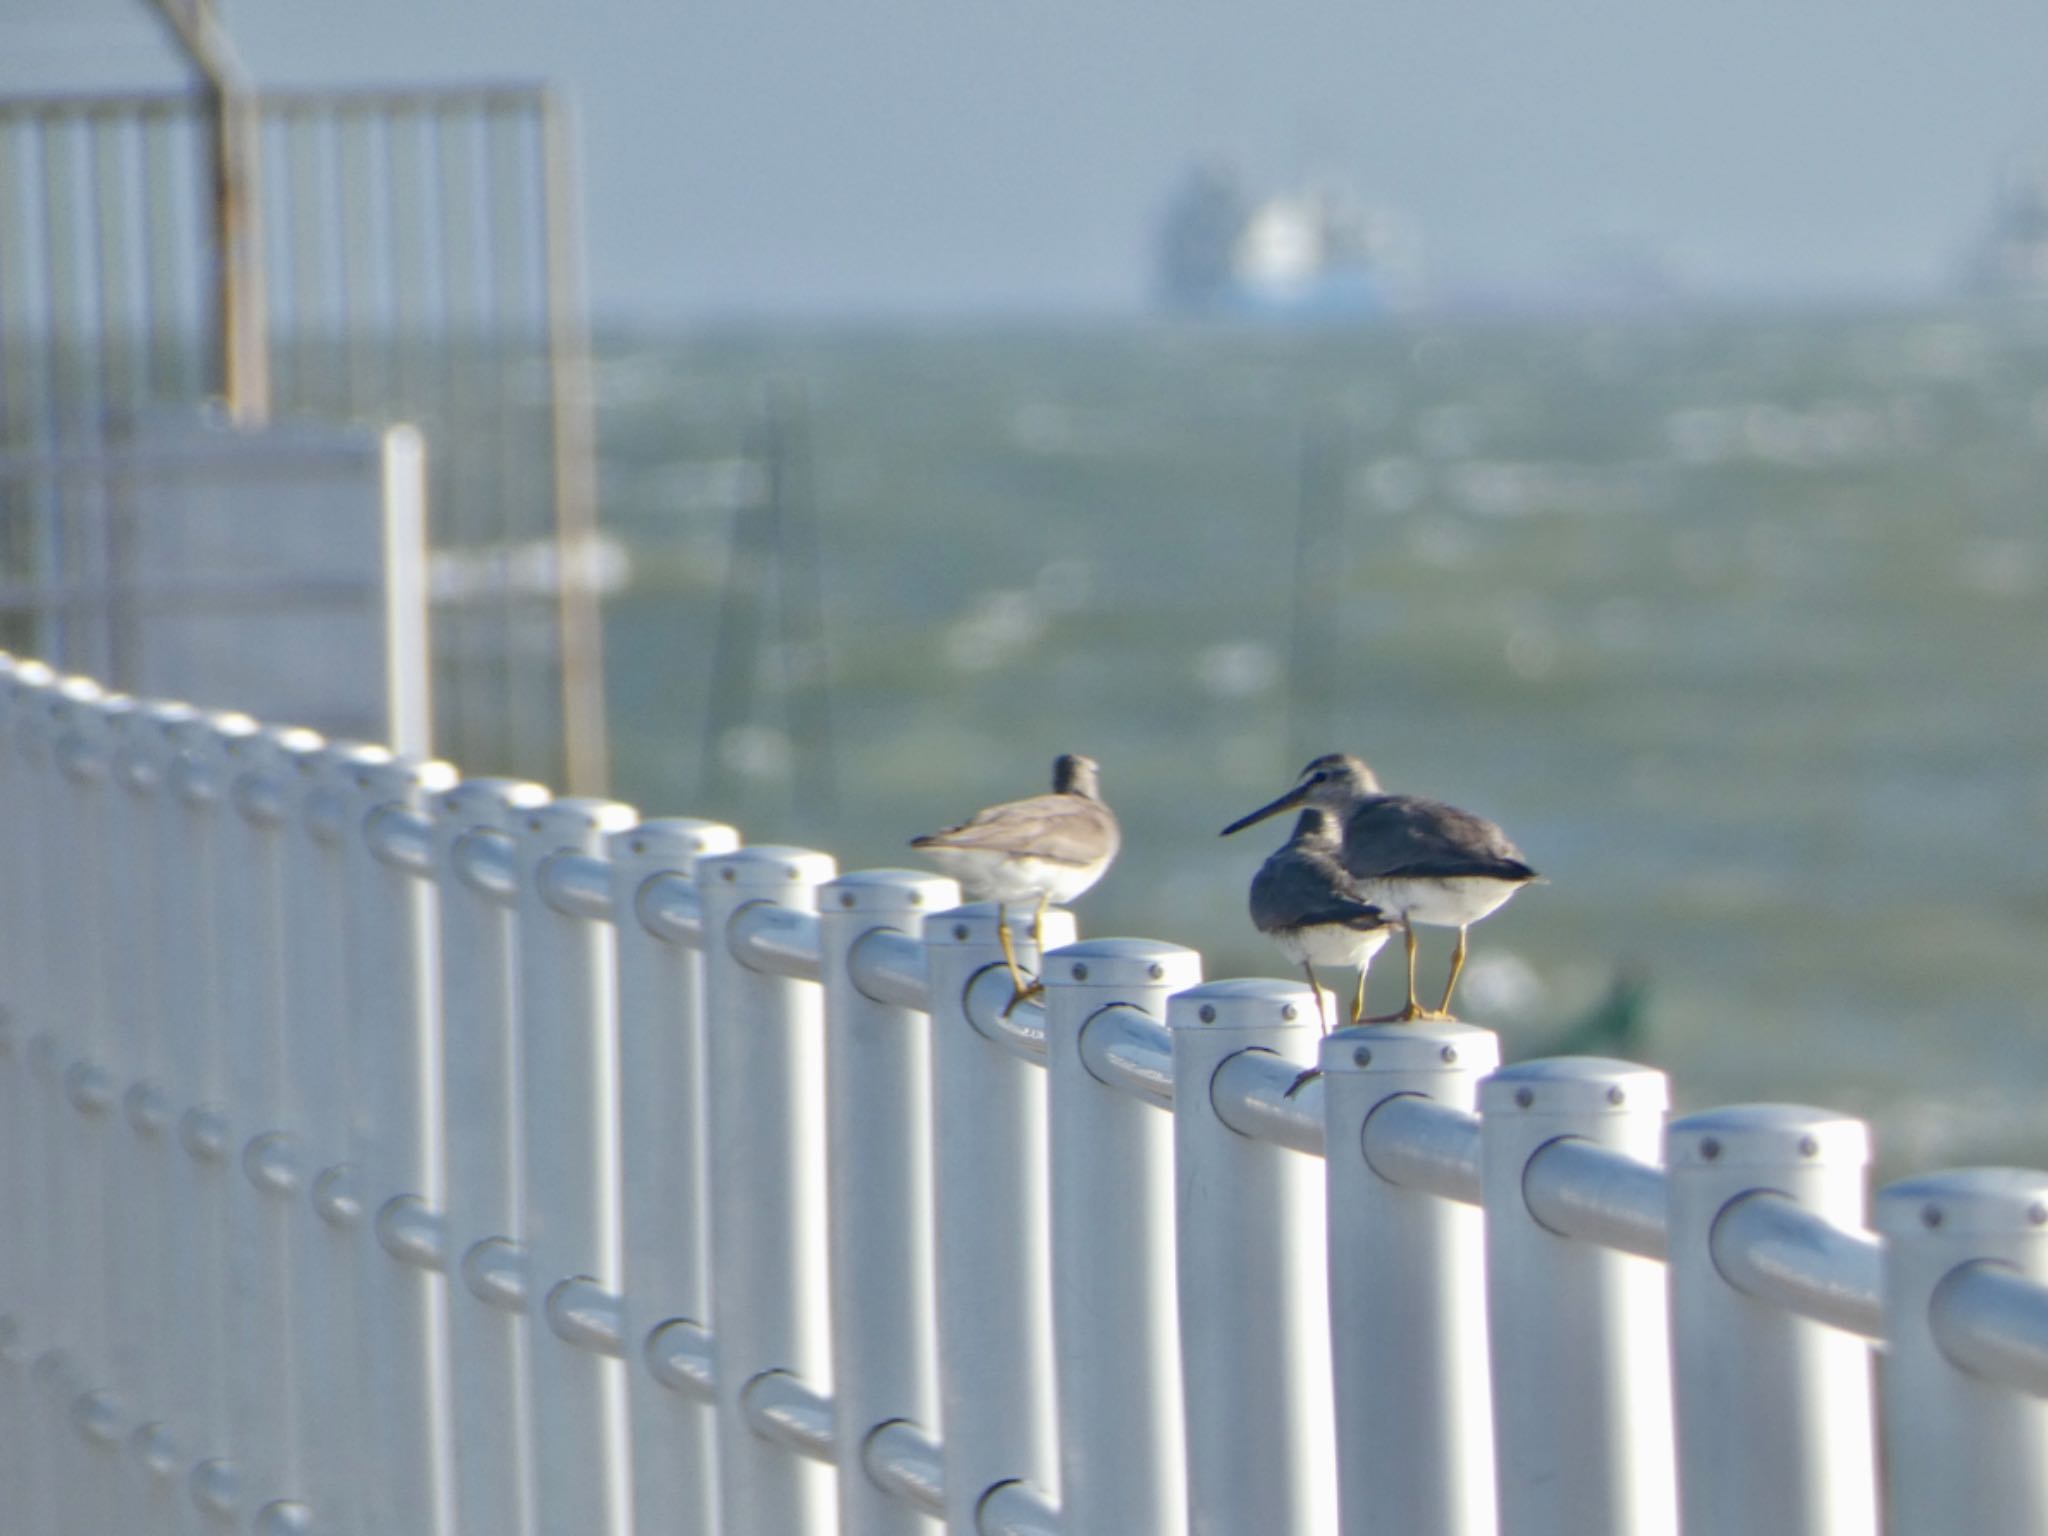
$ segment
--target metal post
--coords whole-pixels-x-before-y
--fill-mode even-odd
[[[1320,1159],[1244,1136],[1218,1118],[1210,1085],[1227,1060],[1254,1053],[1307,1067],[1321,1038],[1316,997],[1299,981],[1216,981],[1178,993],[1166,1005],[1173,1044],[1174,1106],[1172,1114],[1177,1291],[1188,1477],[1187,1506],[1193,1536],[1228,1536],[1255,1531],[1277,1536],[1330,1530],[1335,1512],[1328,1300],[1323,1287],[1324,1170]]]
[[[115,1180],[115,1100],[110,1053],[113,1025],[107,958],[119,940],[111,920],[110,797],[104,699],[92,684],[68,679],[50,701],[47,725],[59,866],[47,869],[46,898],[57,902],[60,941],[43,962],[61,966],[65,979],[61,1011],[51,1018],[58,1128],[56,1151],[68,1163],[68,1207],[60,1213],[66,1251],[61,1255],[72,1331],[67,1342],[75,1379],[56,1406],[64,1456],[74,1469],[67,1513],[80,1527],[120,1520],[128,1487],[115,1453],[120,1430],[111,1340],[115,1324],[115,1290],[126,1279],[116,1261],[124,1201]]]
[[[534,1536],[531,1388],[524,1326],[519,1315],[487,1304],[471,1289],[472,1256],[481,1244],[506,1242],[519,1228],[523,1112],[518,1062],[518,950],[510,830],[550,798],[541,785],[481,778],[456,785],[433,802],[432,843],[441,945],[442,1077],[445,1114],[443,1214],[447,1233],[451,1435],[459,1529],[468,1536]],[[504,882],[497,888],[481,879],[481,852],[501,853]]]
[[[648,926],[640,896],[656,880],[688,882],[700,857],[729,852],[740,842],[735,829],[713,822],[671,819],[646,822],[609,840],[618,959],[623,1216],[622,1342],[628,1366],[635,1527],[642,1532],[712,1530],[716,1508],[715,1416],[710,1404],[667,1385],[652,1365],[661,1329],[678,1320],[702,1329],[709,1317],[706,1188],[703,961],[700,950],[671,942]]]
[[[585,1279],[616,1294],[619,1284],[619,1231],[616,994],[609,927],[560,909],[549,899],[549,864],[557,855],[598,854],[608,836],[634,824],[631,808],[606,801],[564,799],[526,813],[518,829],[520,1043],[525,1111],[525,1223],[518,1235],[527,1249],[530,1283],[526,1315],[532,1373],[539,1532],[628,1531],[628,1494],[623,1372],[619,1361],[570,1342],[552,1328],[546,1298],[565,1281]]]
[[[363,1380],[364,1344],[360,1268],[355,1232],[323,1221],[313,1194],[323,1170],[347,1161],[351,1118],[347,836],[352,829],[331,781],[354,761],[351,749],[307,746],[292,753],[292,776],[283,787],[285,991],[292,1003],[276,1023],[290,1038],[286,1120],[292,1134],[270,1139],[262,1150],[260,1196],[291,1202],[294,1328],[305,1355],[306,1392],[300,1395],[300,1442],[306,1450],[304,1490],[314,1524],[321,1533],[363,1533],[364,1469],[379,1465],[371,1456],[372,1413],[382,1413]]]
[[[816,985],[752,970],[733,950],[731,928],[741,910],[764,903],[815,913],[817,886],[837,873],[829,855],[765,845],[701,860],[697,869],[705,948],[712,1311],[718,1426],[720,1529],[730,1536],[808,1536],[831,1527],[832,1485],[821,1468],[749,1432],[742,1398],[756,1378],[786,1371],[808,1386],[827,1380],[821,999]]]
[[[827,1155],[834,1399],[841,1526],[880,1536],[917,1536],[932,1529],[927,1517],[879,1487],[868,1474],[865,1453],[870,1436],[885,1424],[906,1423],[929,1432],[937,1423],[932,1238],[932,1154],[929,1028],[923,1012],[878,1001],[863,993],[849,970],[853,953],[869,936],[916,931],[925,913],[953,908],[960,897],[956,883],[923,873],[885,870],[845,875],[819,891],[826,1025]]]
[[[0,1244],[0,1479],[16,1491],[26,1519],[33,1479],[27,1352],[34,1325],[24,1308],[28,1263],[27,1243],[34,1239],[36,1208],[27,1174],[30,1083],[25,1062],[21,1009],[32,955],[33,890],[24,854],[32,823],[27,816],[26,764],[21,754],[20,705],[26,693],[26,664],[0,653],[0,802],[13,810],[0,818],[0,928],[13,942],[0,946],[0,1222],[17,1240]]]
[[[231,1429],[231,1314],[227,1208],[229,1200],[226,1049],[220,928],[226,915],[223,838],[228,780],[209,745],[225,722],[220,718],[173,714],[164,719],[156,763],[164,786],[159,848],[164,868],[180,870],[185,899],[166,902],[158,944],[159,972],[165,995],[165,1138],[170,1157],[171,1208],[183,1230],[175,1234],[170,1282],[174,1310],[187,1322],[170,1339],[172,1395],[164,1405],[166,1431],[148,1451],[177,1483],[184,1519],[211,1529],[237,1512],[231,1501],[223,1517],[219,1498],[239,1486]]]
[[[1110,1536],[1179,1529],[1186,1516],[1173,1255],[1175,1251],[1171,1121],[1156,1108],[1099,1082],[1082,1059],[1083,1034],[1120,1008],[1158,1019],[1170,994],[1200,982],[1200,956],[1191,950],[1145,940],[1105,939],[1071,945],[1045,956],[1052,1253],[1057,1393],[1061,1434],[1061,1528],[1072,1536]]]
[[[931,915],[924,921],[931,1026],[936,1295],[946,1523],[950,1532],[974,1532],[986,1500],[1000,1487],[1021,1484],[1043,1496],[1057,1495],[1058,1477],[1053,1385],[1044,1071],[1012,1054],[976,1028],[969,993],[995,993],[999,1009],[1012,987],[1003,962],[994,906],[981,903]],[[1047,915],[1047,940],[1053,946],[1072,942],[1072,915],[1055,909]],[[1026,912],[1011,925],[1025,963],[1035,965]]]
[[[1622,1062],[1593,1058],[1560,1058],[1510,1065],[1481,1083],[1484,1197],[1487,1223],[1488,1322],[1493,1378],[1499,1527],[1504,1536],[1651,1536],[1676,1530],[1665,1283],[1656,1265],[1635,1256],[1559,1236],[1534,1219],[1524,1196],[1523,1177],[1533,1158],[1552,1141],[1576,1138],[1652,1161],[1660,1149],[1667,1090],[1664,1074]]]
[[[325,777],[339,825],[346,882],[350,1134],[347,1150],[363,1203],[363,1228],[355,1237],[361,1299],[370,1442],[380,1473],[363,1492],[369,1530],[451,1529],[453,1514],[446,1346],[446,1290],[439,1276],[400,1261],[380,1247],[384,1219],[398,1201],[413,1200],[435,1210],[442,1198],[438,940],[432,894],[413,873],[380,859],[364,836],[373,819],[393,812],[416,814],[455,779],[447,764],[383,760],[384,756],[330,757]]]
[[[1791,1200],[1846,1228],[1862,1226],[1869,1138],[1861,1121],[1789,1104],[1716,1109],[1670,1123],[1666,1138],[1670,1209],[1668,1258],[1682,1526],[1689,1532],[1784,1532],[1812,1536],[1872,1536],[1877,1527],[1871,1358],[1867,1341],[1743,1294],[1717,1265],[1715,1246],[1721,1218],[1750,1200]]]
[[[1945,1303],[1981,1270],[2002,1270],[2039,1282],[2048,1280],[2048,1174],[2010,1169],[1974,1169],[1923,1176],[1891,1185],[1876,1196],[1876,1225],[1886,1242],[1885,1294],[1886,1348],[1880,1371],[1884,1433],[1887,1530],[1895,1536],[2018,1536],[2048,1528],[2048,1401],[1973,1374],[1944,1350],[1939,1325]]]
[[[1335,1379],[1337,1466],[1342,1536],[1489,1536],[1495,1527],[1493,1440],[1488,1377],[1485,1232],[1481,1211],[1429,1191],[1399,1186],[1371,1163],[1369,1129],[1382,1107],[1419,1098],[1469,1112],[1481,1082],[1499,1064],[1498,1040],[1490,1031],[1455,1023],[1338,1030],[1324,1041],[1321,1056],[1328,1186],[1329,1288]]]
[[[223,1300],[230,1308],[231,1453],[241,1468],[240,1492],[250,1510],[302,1497],[298,1410],[303,1342],[291,1327],[294,1275],[289,1192],[265,1173],[265,1148],[289,1131],[281,1121],[290,1065],[280,1021],[289,1005],[284,968],[281,778],[291,771],[288,754],[299,738],[286,731],[245,731],[237,720],[216,726],[210,750],[226,784],[221,833],[220,921],[216,932],[222,985],[228,1237],[233,1291]]]

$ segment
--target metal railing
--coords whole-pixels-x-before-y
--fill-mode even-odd
[[[257,724],[118,697],[15,661],[0,678],[0,1486],[11,1531],[720,1532],[1226,1533],[1660,1533],[2038,1532],[2048,1512],[2048,1174],[1974,1169],[1890,1185],[1864,1230],[1865,1127],[1820,1109],[1749,1105],[1667,1120],[1664,1076],[1625,1062],[1570,1057],[1500,1067],[1493,1035],[1461,1023],[1320,1032],[1301,982],[1203,981],[1193,951],[1138,939],[1075,941],[1070,917],[1053,914],[1044,999],[1011,1010],[993,912],[925,873],[838,873],[822,852],[741,844],[729,826],[661,818]]]

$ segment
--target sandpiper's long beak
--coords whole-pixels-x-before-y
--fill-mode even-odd
[[[1308,790],[1307,785],[1298,785],[1281,797],[1225,827],[1219,835],[1230,835],[1267,818],[1300,805],[1306,798]]]

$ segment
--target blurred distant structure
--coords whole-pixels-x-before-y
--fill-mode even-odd
[[[2038,157],[2027,163],[2010,167],[2001,178],[1989,225],[1971,258],[1968,276],[1972,290],[1991,298],[2048,298],[2048,167]]]
[[[1204,165],[1191,171],[1170,198],[1158,228],[1156,262],[1158,299],[1169,309],[1192,314],[1344,319],[1400,312],[1414,307],[1420,290],[1420,245],[1412,223],[1393,210],[1369,205],[1336,178],[1318,177],[1259,199],[1248,197],[1231,171]]]
[[[251,457],[201,419],[210,411],[250,438],[277,435],[263,461],[269,496],[332,494],[282,472],[280,457],[313,440],[286,427],[378,430],[405,421],[424,438],[434,747],[481,772],[522,774],[595,793],[607,777],[597,606],[605,550],[596,539],[587,351],[568,122],[548,89],[520,83],[308,91],[261,90],[245,77],[209,0],[129,0],[119,22],[150,37],[163,59],[144,85],[44,86],[0,98],[0,643],[134,687],[124,668],[136,610],[201,599],[134,561],[137,521],[170,513],[132,460],[139,422],[157,454],[169,421],[188,422],[195,451],[223,455],[222,476]],[[274,609],[301,601],[321,577],[319,552],[301,546],[305,579],[270,594]],[[116,25],[107,0],[96,0],[99,26]]]

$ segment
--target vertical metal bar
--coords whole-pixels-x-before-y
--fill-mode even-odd
[[[1062,1531],[1078,1536],[1179,1529],[1186,1517],[1174,1257],[1172,1126],[1166,1114],[1097,1080],[1082,1060],[1082,1035],[1098,1015],[1117,1007],[1159,1017],[1170,994],[1200,982],[1200,956],[1191,950],[1144,940],[1108,939],[1073,944],[1044,958],[1055,1351],[1060,1426]]]
[[[323,125],[310,110],[293,109],[285,119],[289,143],[291,218],[291,273],[295,391],[291,403],[297,410],[336,409],[341,402],[325,400],[315,382],[344,377],[340,323],[334,317],[334,295],[327,281],[326,259],[333,246],[326,237],[318,189],[322,184],[319,161]]]
[[[353,1173],[349,1158],[353,1101],[347,958],[349,915],[344,843],[350,818],[329,779],[353,765],[358,749],[320,746],[309,740],[295,744],[281,804],[286,992],[292,1005],[276,1023],[288,1037],[287,1136],[269,1140],[261,1164],[270,1182],[289,1184],[294,1274],[293,1325],[302,1349],[306,1391],[300,1393],[298,1439],[303,1452],[303,1490],[314,1523],[323,1536],[361,1536],[367,1529],[361,1501],[372,1466],[370,1400],[363,1372],[364,1343],[359,1248],[369,1239],[359,1226],[336,1225],[315,1192],[333,1185],[332,1169]]]
[[[618,949],[620,1102],[623,1227],[622,1339],[628,1368],[635,1529],[644,1532],[714,1530],[716,1499],[715,1419],[712,1404],[665,1383],[652,1369],[662,1328],[678,1323],[705,1330],[710,1315],[707,1204],[703,960],[699,951],[674,944],[651,931],[641,912],[642,892],[656,879],[691,880],[699,858],[733,851],[740,841],[735,829],[712,822],[672,819],[647,822],[610,839]]]
[[[550,725],[557,700],[550,696],[541,707],[539,732],[534,731],[535,701],[519,684],[523,607],[532,600],[512,583],[509,556],[520,541],[538,536],[536,490],[543,481],[528,432],[538,430],[516,406],[510,384],[530,364],[525,259],[528,230],[524,220],[523,116],[486,106],[481,117],[483,198],[488,222],[483,246],[488,335],[487,417],[475,424],[491,445],[485,504],[484,545],[495,580],[494,608],[479,626],[491,637],[485,715],[500,732],[490,750],[506,763],[524,766],[537,744],[550,758],[539,772],[555,776]]]
[[[170,1338],[172,1396],[164,1405],[169,1437],[162,1447],[194,1526],[222,1519],[221,1497],[239,1485],[231,1412],[232,1349],[240,1336],[229,1291],[232,1274],[228,1241],[229,1143],[222,925],[228,916],[223,828],[226,817],[227,776],[212,742],[223,729],[254,730],[247,719],[171,714],[163,719],[159,764],[167,796],[160,832],[164,866],[182,871],[187,900],[167,903],[159,957],[165,996],[165,1083],[171,1117],[173,1207],[183,1225],[170,1278],[174,1309],[188,1322]],[[238,1506],[230,1497],[224,1513],[231,1518]]]
[[[1173,1181],[1189,1522],[1194,1536],[1228,1536],[1251,1531],[1287,1536],[1330,1530],[1335,1510],[1334,1443],[1330,1430],[1330,1317],[1323,1285],[1324,1170],[1320,1159],[1243,1136],[1220,1120],[1211,1099],[1211,1083],[1226,1061],[1250,1052],[1308,1065],[1320,1037],[1316,997],[1299,981],[1223,981],[1190,988],[1168,1000],[1166,1012],[1174,1046]]]
[[[946,1516],[949,1532],[974,1532],[985,1499],[1002,1485],[1022,1482],[1046,1496],[1056,1495],[1060,1481],[1054,1406],[1044,1070],[1005,1051],[974,1026],[967,1002],[976,984],[1006,1000],[1010,989],[993,905],[977,904],[931,915],[924,922],[931,1028],[938,1351]],[[1053,947],[1073,942],[1072,914],[1056,909],[1046,915],[1046,939]],[[1035,965],[1028,912],[1018,912],[1011,928],[1026,965]]]
[[[75,331],[75,273],[77,269],[75,215],[64,152],[70,140],[64,125],[45,119],[38,126],[41,204],[44,379],[41,391],[45,408],[44,446],[53,453],[68,445],[74,433],[73,413],[82,390],[76,383],[76,359],[84,350]],[[38,652],[60,668],[77,668],[90,662],[82,647],[81,616],[60,592],[76,578],[71,499],[62,470],[51,470],[37,554],[39,581],[52,593],[37,640]]]
[[[1663,1275],[1649,1260],[1560,1237],[1532,1217],[1523,1194],[1523,1174],[1532,1157],[1550,1141],[1574,1136],[1651,1161],[1660,1150],[1667,1089],[1663,1073],[1599,1058],[1557,1058],[1507,1066],[1481,1084],[1483,1172],[1487,1232],[1488,1326],[1491,1353],[1500,1526],[1503,1536],[1650,1536],[1675,1530],[1676,1513],[1668,1367],[1669,1347]]]
[[[291,1065],[281,1023],[290,1004],[284,971],[283,782],[292,772],[289,752],[313,744],[304,734],[266,730],[251,735],[236,727],[218,733],[213,746],[225,775],[231,812],[223,818],[221,922],[216,937],[224,986],[224,1048],[231,1169],[228,1218],[234,1286],[232,1364],[234,1455],[243,1468],[243,1491],[253,1509],[302,1498],[299,1406],[302,1345],[292,1326],[294,1274],[289,1181],[271,1176],[265,1164],[272,1150],[289,1145],[285,1111]]]
[[[53,1277],[62,1289],[64,1365],[50,1367],[51,1385],[63,1384],[50,1403],[59,1435],[59,1462],[69,1488],[59,1512],[66,1526],[82,1531],[112,1525],[117,1515],[113,1443],[103,1435],[80,1436],[89,1396],[100,1397],[112,1379],[108,1342],[113,1268],[108,1247],[111,1157],[106,1053],[109,1006],[103,957],[110,941],[105,886],[108,861],[106,755],[98,686],[81,678],[60,682],[42,723],[50,751],[46,782],[52,841],[45,845],[44,890],[55,911],[60,942],[49,952],[59,983],[49,1027],[54,1149],[59,1162],[58,1266]]]
[[[1480,1210],[1389,1182],[1369,1161],[1369,1126],[1380,1107],[1416,1096],[1469,1112],[1480,1081],[1499,1065],[1499,1043],[1491,1032],[1458,1023],[1339,1030],[1324,1042],[1321,1054],[1328,1182],[1329,1286],[1334,1363],[1340,1525],[1343,1536],[1489,1536],[1495,1527],[1493,1432],[1488,1385],[1485,1232]]]
[[[361,1181],[365,1216],[381,1237],[385,1216],[396,1203],[411,1201],[435,1210],[442,1196],[438,940],[431,894],[413,874],[378,859],[363,835],[372,818],[388,812],[414,813],[455,779],[447,764],[402,759],[380,762],[329,763],[327,780],[339,799],[348,903],[348,959],[352,1085],[350,1157]],[[356,1240],[363,1271],[362,1303],[373,1449],[382,1471],[368,1492],[366,1519],[371,1530],[450,1530],[453,1524],[445,1325],[446,1290],[438,1275],[393,1259],[364,1233]]]
[[[519,825],[519,1005],[525,1115],[525,1242],[531,1267],[527,1319],[533,1385],[539,1531],[628,1531],[630,1518],[622,1365],[554,1334],[545,1298],[564,1281],[585,1278],[614,1293],[620,1289],[616,989],[612,935],[605,926],[553,908],[544,889],[548,861],[560,853],[601,853],[606,837],[632,825],[632,809],[608,801],[558,800],[527,813]]]
[[[886,870],[845,875],[820,890],[821,959],[825,989],[832,1366],[841,1525],[881,1536],[916,1536],[931,1529],[929,1518],[875,1486],[862,1456],[873,1431],[890,1422],[907,1422],[929,1433],[938,1423],[933,1301],[930,1028],[922,1012],[876,1001],[860,991],[849,970],[852,953],[870,934],[915,932],[924,914],[957,906],[958,885],[927,874]]]
[[[183,184],[176,153],[184,128],[167,110],[148,110],[141,119],[143,204],[142,237],[145,259],[143,325],[147,359],[147,384],[150,397],[166,400],[188,392],[197,393],[190,375],[194,338],[187,332],[180,286],[184,242],[173,194]]]
[[[549,798],[542,786],[502,780],[470,780],[444,793],[434,805],[434,859],[442,949],[441,981],[445,1163],[444,1218],[447,1226],[451,1407],[458,1529],[465,1536],[534,1536],[532,1403],[526,1332],[521,1317],[485,1303],[471,1290],[471,1254],[488,1244],[506,1244],[521,1228],[524,1111],[519,1058],[517,917],[507,904],[465,880],[457,854],[476,840],[504,835]]]
[[[16,1239],[0,1244],[0,1474],[25,1518],[35,1518],[32,1434],[34,1429],[29,1364],[37,1322],[28,1305],[31,1245],[40,1238],[41,1215],[29,1166],[35,1150],[29,1134],[33,1086],[26,1060],[26,997],[31,983],[36,896],[27,852],[32,835],[23,721],[32,677],[40,679],[41,668],[0,654],[0,803],[13,809],[0,819],[0,928],[13,942],[0,948],[0,1221]],[[0,157],[11,149],[0,127]],[[0,184],[0,213],[10,208]]]
[[[732,919],[745,907],[764,902],[815,912],[817,886],[837,873],[828,855],[768,845],[700,860],[698,882],[703,915],[708,1043],[712,1312],[719,1428],[720,1529],[727,1536],[812,1536],[831,1527],[832,1485],[824,1470],[748,1433],[740,1399],[753,1379],[771,1371],[788,1371],[808,1385],[823,1384],[827,1373],[822,1052],[820,990],[813,984],[756,972],[735,955],[729,942]]]
[[[544,93],[540,101],[546,345],[551,381],[552,462],[554,474],[554,530],[559,556],[559,634],[565,774],[574,792],[600,793],[609,780],[609,746],[604,704],[601,607],[588,575],[596,534],[595,448],[589,345],[578,240],[583,214],[571,179],[576,156],[567,108],[553,93]]]
[[[1874,1404],[1870,1345],[1866,1341],[1751,1298],[1729,1284],[1714,1262],[1714,1234],[1720,1216],[1759,1192],[1792,1199],[1845,1228],[1862,1226],[1869,1137],[1862,1123],[1828,1112],[1783,1104],[1713,1110],[1671,1122],[1665,1139],[1670,1201],[1670,1289],[1681,1524],[1688,1531],[1771,1531],[1813,1536],[1871,1536],[1877,1529]]]
[[[345,106],[332,117],[335,148],[335,231],[340,252],[341,374],[345,379],[344,406],[351,415],[370,409],[376,399],[371,382],[371,334],[376,322],[372,294],[370,213],[368,208],[370,155],[365,142],[373,127],[368,114]]]
[[[1972,1536],[2019,1536],[2048,1528],[2048,1401],[1977,1377],[1946,1356],[1935,1334],[1932,1317],[1948,1281],[1981,1261],[2038,1282],[2048,1278],[2048,1174],[2010,1169],[1970,1169],[1927,1175],[1889,1185],[1876,1196],[1876,1227],[1885,1240],[1885,1352],[1881,1370],[1886,1530],[1900,1536],[1967,1531]]]

